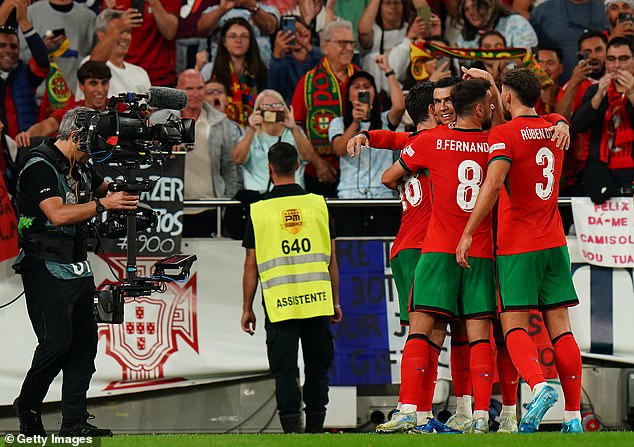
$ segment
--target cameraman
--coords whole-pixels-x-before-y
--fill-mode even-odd
[[[125,192],[107,193],[107,184],[88,162],[90,154],[79,149],[80,135],[76,122],[77,114],[91,110],[84,107],[68,111],[61,120],[57,141],[47,140],[29,152],[19,175],[16,198],[19,217],[18,229],[21,251],[13,267],[22,276],[29,317],[38,340],[30,369],[27,373],[19,396],[14,402],[14,409],[20,421],[20,432],[28,436],[46,435],[41,419],[42,403],[50,385],[58,374],[63,371],[62,397],[61,401],[62,421],[60,436],[112,436],[111,430],[97,428],[87,422],[86,395],[95,368],[94,363],[97,347],[97,328],[92,311],[93,295],[95,287],[90,264],[87,258],[86,221],[106,210],[135,210],[139,197]]]

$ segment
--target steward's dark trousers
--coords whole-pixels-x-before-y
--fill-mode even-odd
[[[92,375],[95,371],[94,361],[97,349],[97,326],[94,320],[92,311],[93,295],[95,288],[93,277],[62,280],[55,277],[48,271],[43,260],[28,258],[21,263],[22,280],[24,287],[29,317],[38,340],[31,366],[24,380],[19,398],[20,407],[25,409],[40,410],[50,385],[60,371],[63,371],[62,400],[63,424],[72,424],[86,418],[86,395]]]
[[[267,318],[265,324],[267,335],[267,350],[270,367],[276,382],[276,400],[280,416],[299,414],[301,402],[301,395],[299,385],[298,352],[299,342],[301,338],[305,369],[305,381],[303,389],[303,398],[306,413],[325,413],[328,400],[328,369],[333,365],[333,339],[330,329],[330,317],[315,317],[315,318],[291,320],[273,323]]]

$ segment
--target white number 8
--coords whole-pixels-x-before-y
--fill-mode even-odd
[[[458,206],[464,211],[469,212],[473,210],[479,192],[482,179],[482,167],[473,160],[465,160],[458,166],[458,178],[460,183],[457,189],[456,198]],[[466,199],[470,196],[468,200]]]
[[[550,198],[552,194],[554,185],[554,155],[547,147],[543,147],[536,153],[536,163],[540,166],[547,165],[543,168],[542,173],[543,177],[545,177],[547,181],[545,186],[541,183],[535,183],[535,191],[538,197],[543,200],[546,200]]]

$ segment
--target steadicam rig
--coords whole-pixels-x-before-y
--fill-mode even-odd
[[[165,292],[167,283],[178,281],[184,281],[189,278],[191,267],[198,258],[194,255],[177,254],[163,259],[155,263],[153,276],[149,278],[143,277],[135,277],[123,284],[110,285],[104,290],[96,291],[94,295],[93,314],[96,322],[100,323],[119,324],[123,323],[125,302],[126,298],[132,298],[150,295],[154,292]]]

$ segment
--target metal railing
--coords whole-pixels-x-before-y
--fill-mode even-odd
[[[400,206],[400,200],[396,199],[345,199],[327,198],[326,202],[328,206],[338,207],[349,206]],[[217,207],[222,211],[225,207],[240,206],[243,204],[238,200],[230,199],[206,199],[202,200],[184,200],[184,209],[189,209]],[[222,220],[222,212],[216,214],[216,234],[221,236]],[[571,206],[571,197],[560,197],[558,200],[559,205],[568,207]]]

